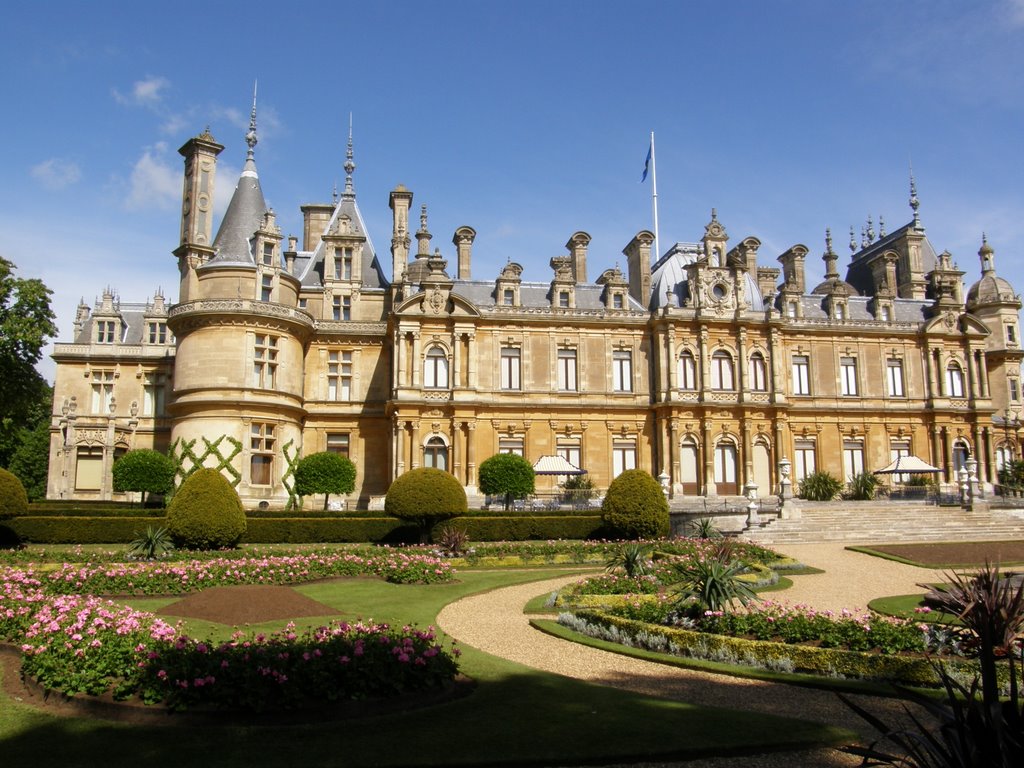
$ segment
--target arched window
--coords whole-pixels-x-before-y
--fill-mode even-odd
[[[435,436],[430,438],[427,442],[424,448],[424,466],[448,471],[448,448],[443,439]]]
[[[725,495],[734,495],[738,493],[737,470],[737,454],[736,447],[732,442],[724,441],[717,444],[714,451],[714,477],[717,493]]]
[[[959,439],[953,443],[952,451],[953,469],[958,472],[965,467],[967,461],[970,457],[970,449],[966,441]],[[954,476],[954,480],[958,479]]]
[[[677,380],[678,388],[684,390],[694,390],[697,388],[696,377],[696,368],[694,356],[690,351],[684,351],[679,355],[677,370]]]
[[[767,391],[767,384],[766,365],[764,356],[760,352],[756,352],[751,355],[749,362],[749,388],[753,391],[757,391],[762,392]]]
[[[438,346],[433,346],[427,352],[424,363],[424,387],[431,388],[448,388],[448,360],[444,349]]]
[[[734,390],[733,362],[732,357],[726,351],[719,351],[712,354],[711,367],[711,388],[714,390]]]
[[[946,373],[947,395],[949,397],[959,398],[964,397],[964,379],[962,370],[959,364],[955,362],[951,362],[947,367]]]

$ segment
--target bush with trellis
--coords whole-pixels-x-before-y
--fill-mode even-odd
[[[209,468],[201,468],[192,473],[178,489],[168,507],[167,527],[176,544],[187,549],[211,549],[230,548],[236,546],[246,530],[246,516],[238,494],[219,471]]]

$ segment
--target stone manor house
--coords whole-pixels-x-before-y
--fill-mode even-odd
[[[627,468],[639,467],[660,478],[671,498],[738,495],[754,483],[760,496],[778,492],[782,460],[790,462],[794,481],[819,468],[842,478],[883,467],[898,455],[913,454],[942,469],[941,481],[952,482],[969,456],[977,459],[979,481],[992,484],[1000,464],[1017,455],[1021,391],[1020,297],[996,272],[993,248],[982,238],[979,280],[967,289],[950,253],[935,251],[925,234],[912,178],[909,222],[889,233],[869,221],[858,242],[852,234],[845,279],[829,232],[824,241],[825,280],[814,287],[804,282],[809,247],[796,243],[767,266],[756,236],[732,240],[714,211],[699,241],[674,243],[664,254],[652,253],[653,233],[641,229],[623,249],[627,270],[588,266],[590,235],[575,231],[544,279],[528,279],[521,265],[509,262],[497,275],[471,277],[475,231],[466,225],[453,232],[451,261],[432,247],[425,206],[415,215],[412,192],[399,184],[391,193],[390,265],[375,248],[355,200],[352,143],[349,136],[344,191],[331,202],[302,205],[303,237],[284,237],[263,197],[254,157],[255,111],[244,169],[214,237],[212,205],[219,145],[208,130],[184,143],[183,208],[176,256],[181,276],[177,303],[160,296],[130,305],[107,291],[94,307],[79,304],[71,343],[58,343],[48,491],[49,498],[112,499],[111,463],[134,447],[171,452],[186,470],[200,464],[219,468],[234,483],[246,507],[286,505],[292,493],[291,470],[298,457],[325,450],[347,455],[357,466],[357,486],[349,504],[377,507],[393,478],[414,467],[437,466],[455,475],[475,502],[479,462],[498,452],[517,452],[531,460],[554,453],[585,469],[599,489]]]

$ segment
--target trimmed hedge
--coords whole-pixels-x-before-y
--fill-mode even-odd
[[[582,620],[599,626],[614,627],[633,636],[641,634],[662,636],[685,651],[696,649],[693,658],[706,658],[721,651],[737,659],[749,660],[770,667],[780,659],[790,659],[796,672],[861,679],[880,680],[915,686],[937,686],[941,683],[931,659],[924,656],[902,656],[761,641],[699,632],[621,618],[596,610],[581,610],[571,612]],[[957,677],[969,678],[977,673],[977,664],[965,659],[941,658],[941,663]],[[1009,679],[1008,669],[1003,664],[1001,684],[1007,684]]]
[[[210,468],[202,468],[189,475],[178,489],[168,506],[167,515],[167,528],[177,546],[189,549],[211,549],[230,548],[236,546],[246,530],[247,522],[242,504],[236,491],[218,470]]]
[[[29,503],[26,491],[20,479],[8,470],[0,468],[0,520],[26,514],[28,510]]]
[[[418,528],[393,517],[312,516],[268,517],[266,512],[249,512],[247,520],[247,530],[240,541],[247,543],[333,543],[359,542],[413,543],[418,540]],[[166,520],[162,515],[145,517],[118,514],[106,516],[74,516],[38,515],[19,517],[5,523],[20,539],[36,544],[59,544],[130,543],[148,526],[166,526]],[[457,525],[467,531],[470,541],[507,541],[597,538],[601,533],[601,519],[597,516],[465,517],[440,524]]]
[[[126,506],[108,507],[97,506],[82,508],[68,506],[64,507],[47,507],[31,505],[26,516],[61,518],[59,517],[80,518],[84,517],[105,518],[145,517],[156,518],[164,518],[167,510],[161,507],[141,508],[137,505],[133,507]]]

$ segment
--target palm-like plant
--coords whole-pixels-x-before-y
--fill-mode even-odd
[[[698,610],[715,612],[728,610],[735,603],[746,605],[757,598],[754,589],[739,578],[746,570],[744,563],[733,555],[733,548],[731,542],[723,541],[707,556],[698,556],[679,560],[673,563],[673,586],[678,596],[678,603],[694,602]]]
[[[700,539],[709,539],[721,537],[721,533],[717,528],[714,522],[711,518],[701,518],[690,523],[690,530],[693,537]]]
[[[622,545],[606,563],[606,571],[622,570],[628,579],[645,575],[649,572],[651,565],[651,557],[654,546],[637,542],[630,542]]]
[[[919,704],[938,723],[938,728],[930,727],[912,716],[913,729],[893,729],[872,714],[843,697],[845,702],[884,735],[881,740],[867,747],[854,746],[845,748],[847,752],[864,757],[864,765],[889,765],[909,768],[1018,768],[1024,764],[1024,703],[1018,687],[1018,674],[1024,675],[1024,583],[1016,583],[1000,575],[998,567],[986,562],[984,567],[972,576],[954,573],[947,576],[949,583],[939,586],[920,585],[928,589],[924,603],[930,608],[956,616],[961,623],[962,646],[978,655],[980,676],[966,686],[952,679],[943,666],[938,669],[945,691],[945,698],[939,701],[912,691],[900,689],[907,698]],[[1010,686],[1009,697],[1001,701],[997,673],[997,661],[1009,657]]]
[[[174,550],[172,537],[166,528],[160,527],[147,526],[146,530],[130,543],[129,550],[130,554],[149,560],[155,559]]]

